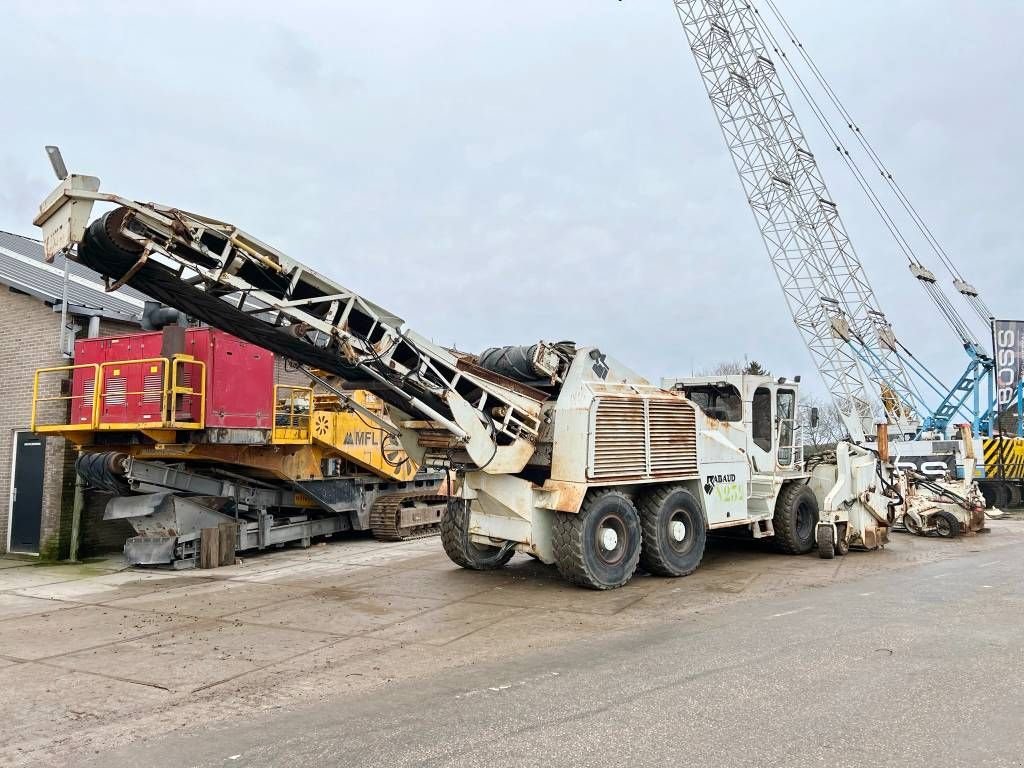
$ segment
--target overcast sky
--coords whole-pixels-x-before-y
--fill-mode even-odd
[[[41,145],[57,142],[72,170],[101,176],[103,189],[205,213],[235,223],[406,318],[410,327],[438,341],[474,351],[496,344],[568,339],[596,345],[651,378],[689,373],[725,359],[757,358],[778,374],[800,374],[821,388],[791,322],[670,0],[477,0],[305,3],[46,3],[7,1],[0,24],[0,181],[0,229],[36,236],[30,218],[54,182]],[[1023,101],[1019,87],[1024,1],[776,0],[939,237],[999,316],[1021,316]],[[907,345],[949,377],[962,368],[960,348],[900,259],[895,248],[800,102],[796,108],[883,308]],[[948,286],[939,262],[924,258]]]

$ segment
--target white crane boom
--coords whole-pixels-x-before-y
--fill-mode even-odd
[[[885,393],[898,399],[899,407],[886,407],[886,413],[907,431],[915,417],[910,404],[915,401],[906,370],[897,355],[891,326],[881,311],[861,263],[853,249],[799,125],[761,35],[752,7],[744,0],[675,0],[675,5],[722,131],[795,323],[825,383],[853,435],[869,432],[877,414],[873,404]],[[850,340],[864,349],[872,364],[865,365]]]

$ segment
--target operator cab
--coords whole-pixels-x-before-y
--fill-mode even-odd
[[[802,449],[797,422],[798,382],[758,375],[737,374],[700,377],[664,378],[661,383],[664,389],[680,392],[697,405],[711,421],[712,428],[719,430],[734,445],[743,448],[752,461],[754,471],[762,473],[801,471],[803,462]]]

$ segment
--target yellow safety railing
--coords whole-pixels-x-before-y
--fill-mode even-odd
[[[274,405],[272,442],[276,444],[309,444],[313,441],[310,422],[314,395],[312,387],[285,385],[274,385]]]
[[[166,419],[167,409],[167,396],[170,366],[166,357],[152,357],[128,360],[110,361],[100,364],[99,406],[95,429],[121,431],[139,428],[140,424],[147,428],[160,428]],[[105,412],[117,406],[123,406],[126,417],[130,408],[129,401],[134,397],[143,398],[157,393],[160,403],[159,419],[108,421],[104,419]],[[128,378],[122,375],[122,370],[145,365],[150,365],[150,373],[157,374],[161,377],[161,385],[158,392],[145,387],[140,390],[120,390],[108,391],[108,383]],[[134,410],[141,410],[141,406]]]
[[[203,429],[205,425],[205,363],[188,355],[175,355],[171,358],[154,357],[38,369],[33,377],[32,430],[39,432],[56,432],[72,430],[100,430],[123,431],[139,429]],[[92,393],[49,395],[41,394],[41,378],[57,373],[73,389],[77,370],[92,369]],[[128,378],[120,373],[123,369],[145,365],[150,366],[149,374],[159,376],[159,389],[145,386],[140,390],[119,389],[108,392],[109,382]],[[40,408],[57,401],[65,401],[60,423],[42,423],[39,414]],[[132,415],[141,416],[146,397],[156,398],[159,408],[154,417],[130,420]],[[125,421],[105,419],[104,411],[119,405],[124,407]],[[182,403],[185,398],[193,398],[187,418],[182,418],[183,408]],[[89,399],[89,408],[74,409],[73,403]],[[183,375],[185,366],[191,366],[196,370],[190,378]],[[181,383],[186,378],[190,379],[188,384]],[[132,404],[130,398],[139,398]]]
[[[204,362],[188,356],[176,355],[171,361],[171,387],[168,394],[169,400],[169,407],[167,411],[169,418],[169,425],[176,429],[202,429],[205,425],[205,408],[206,402],[205,377],[206,367]],[[179,420],[178,415],[178,397],[187,397],[198,398],[198,412],[193,419],[187,421]],[[187,385],[182,385],[178,370],[187,365],[195,366],[198,370],[191,376]],[[195,408],[196,404],[193,400],[191,407]],[[195,382],[199,383],[198,391],[195,386]]]
[[[80,364],[37,369],[34,373],[30,424],[33,431],[38,432],[77,430],[92,430],[98,415],[99,391],[99,366],[95,364]],[[75,370],[92,371],[92,378],[83,380],[92,382],[92,392],[86,392],[84,385],[82,394],[65,394],[49,395],[41,393],[41,378],[51,378],[49,374],[60,374],[56,379],[59,388],[61,382],[67,382],[68,388],[72,385]],[[80,421],[85,413],[79,413],[79,421],[71,422],[73,406],[77,402],[88,403],[88,421]],[[61,422],[51,421],[41,422],[40,410],[47,411],[56,410],[60,416]],[[85,406],[80,411],[86,411]]]

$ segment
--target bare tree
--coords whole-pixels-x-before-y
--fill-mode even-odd
[[[743,369],[743,363],[739,361],[722,361],[709,368],[700,370],[697,375],[702,376],[729,375],[734,375],[742,373]]]
[[[762,375],[769,376],[772,374],[756,360],[747,361],[745,358],[743,361],[734,360],[730,361],[722,361],[710,368],[702,370],[698,375],[703,376],[748,374],[753,375]]]
[[[838,408],[830,401],[825,400],[811,393],[804,393],[801,397],[801,407],[799,415],[801,434],[804,445],[813,451],[825,450],[834,447],[837,442],[846,439],[846,429]],[[817,409],[817,422],[812,424],[812,409]]]

